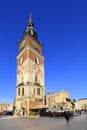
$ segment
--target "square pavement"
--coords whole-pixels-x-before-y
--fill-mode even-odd
[[[19,117],[8,117],[0,118],[0,130],[87,130],[87,114],[81,114],[83,115],[75,116],[71,119],[70,118],[70,122],[67,124],[65,119],[63,118],[55,118],[45,117],[35,118],[23,117],[17,118]]]

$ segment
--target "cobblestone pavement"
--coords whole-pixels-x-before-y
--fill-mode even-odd
[[[65,119],[61,118],[56,118],[44,117],[36,118],[38,119],[33,118],[21,117],[22,118],[10,117],[5,117],[0,118],[0,130],[87,130],[87,114],[83,114],[80,116],[75,116],[71,119],[69,123],[67,125]]]

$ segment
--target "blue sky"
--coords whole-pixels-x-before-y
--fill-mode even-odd
[[[23,35],[23,31],[25,30],[28,20],[30,12],[32,12],[33,21],[35,26],[35,28],[38,34],[38,38],[43,44],[43,54],[45,58],[45,85],[47,89],[46,91],[55,92],[61,91],[63,89],[68,90],[70,93],[70,97],[76,99],[83,98],[87,97],[87,1],[85,0],[42,0],[44,1],[38,0],[6,0],[8,1],[4,0],[0,2],[0,102],[6,102],[13,103],[14,98],[16,94],[16,57],[18,53],[18,41],[20,40]]]

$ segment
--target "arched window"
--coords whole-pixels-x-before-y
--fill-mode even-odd
[[[37,65],[37,58],[35,58],[35,62]]]
[[[22,65],[23,61],[23,57],[21,57],[20,62]]]
[[[39,64],[39,59],[37,58],[35,58],[35,63],[38,64]]]
[[[24,88],[22,88],[22,96],[24,96]]]
[[[18,97],[20,94],[20,88],[18,88]]]
[[[40,95],[40,88],[37,88],[37,95]]]

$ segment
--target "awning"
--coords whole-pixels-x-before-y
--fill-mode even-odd
[[[55,112],[53,111],[58,112],[56,111],[60,112],[61,110],[61,108],[59,107],[55,108],[50,108],[45,111],[50,112],[48,111]]]
[[[50,108],[46,105],[38,105],[36,106],[31,108],[31,110],[36,109],[43,109]]]
[[[56,107],[58,108],[50,108],[45,111],[50,112],[48,111],[55,112],[53,111],[57,112],[66,111],[70,111],[70,109],[68,108],[63,108],[62,111],[60,107]]]

